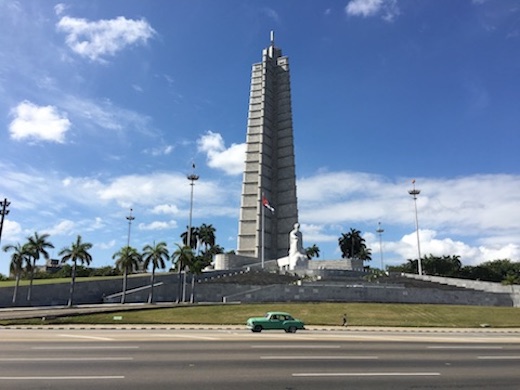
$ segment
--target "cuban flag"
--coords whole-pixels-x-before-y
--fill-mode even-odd
[[[270,204],[268,200],[265,196],[262,196],[262,202],[263,206],[270,210],[273,214],[275,211],[275,210]]]

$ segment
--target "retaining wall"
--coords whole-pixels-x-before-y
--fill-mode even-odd
[[[301,283],[301,285],[277,285],[261,286],[226,283],[195,283],[195,302],[230,302],[234,301],[245,302],[318,302],[322,301],[335,302],[368,302],[446,304],[492,306],[519,306],[520,286],[488,286],[490,291],[478,291],[467,287],[470,281],[464,280],[467,285],[457,285],[466,289],[444,289],[413,287],[405,287],[397,285],[343,284],[329,284]],[[84,282],[79,279],[75,286],[74,304],[116,303],[121,301],[122,278]],[[20,287],[18,293],[19,300],[17,306],[54,306],[66,305],[69,297],[69,283],[38,285],[33,286],[33,298],[30,304],[26,301],[27,286]],[[178,274],[157,274],[154,296],[154,302],[175,302],[178,298]],[[150,278],[148,274],[128,277],[126,302],[146,302],[148,298]],[[13,288],[0,288],[0,307],[13,307],[11,303]],[[420,279],[437,283],[453,282],[452,278],[440,278],[423,275]],[[203,274],[203,279],[217,278],[223,276],[213,273]],[[191,286],[188,281],[185,298],[189,300],[191,293]]]

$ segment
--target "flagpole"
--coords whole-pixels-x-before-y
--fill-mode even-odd
[[[262,245],[261,252],[261,265],[262,269],[264,269],[265,249],[265,207],[263,203],[264,195],[262,192],[262,196],[260,201],[261,207],[261,219],[262,223],[261,242],[261,247]]]

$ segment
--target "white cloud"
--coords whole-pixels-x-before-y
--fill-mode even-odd
[[[66,43],[73,51],[83,57],[89,58],[94,61],[102,61],[101,57],[110,55],[114,55],[128,46],[135,44],[145,43],[155,35],[155,31],[145,19],[137,20],[126,19],[124,16],[109,20],[101,20],[92,22],[85,19],[65,16],[58,22],[57,27],[58,30],[66,33]]]
[[[514,232],[520,234],[520,229],[517,222],[520,218],[520,210],[516,205],[520,203],[520,177],[513,175],[474,175],[451,179],[418,179],[416,183],[421,190],[417,203],[420,227],[427,227],[435,230],[441,229],[450,234],[484,236],[497,233],[510,235]],[[399,180],[392,182],[382,176],[351,172],[329,172],[298,180],[298,196],[300,205],[300,218],[307,223],[335,223],[368,221],[375,223],[382,219],[403,226],[411,226],[414,220],[414,207],[412,199],[407,192],[412,187],[409,180]],[[496,188],[501,188],[501,196],[497,196]]]
[[[22,102],[17,106],[11,110],[11,114],[14,118],[9,126],[10,135],[13,140],[22,140],[26,139],[40,141],[47,141],[60,143],[64,143],[65,139],[65,133],[71,128],[71,123],[65,114],[58,112],[57,108],[53,106],[38,106],[26,100]]]
[[[228,148],[226,149],[222,136],[209,130],[206,134],[199,138],[197,142],[199,151],[206,153],[208,165],[213,168],[219,169],[230,175],[238,175],[243,173],[245,158],[246,144],[233,144]]]
[[[450,238],[438,238],[439,233],[437,231],[425,229],[420,229],[419,234],[421,253],[421,257],[431,255],[435,256],[452,255],[458,255],[463,261],[463,265],[476,265],[483,262],[500,259],[511,259],[516,261],[520,260],[520,248],[518,245],[509,243],[505,245],[495,244],[486,247],[469,245],[459,240],[454,240]],[[417,236],[416,232],[405,235],[398,242],[384,242],[383,247],[384,251],[390,251],[400,255],[402,259],[418,259]],[[377,259],[374,255],[378,255],[379,247],[373,240],[372,234],[372,248],[377,248],[377,252],[373,250],[373,259]]]
[[[114,248],[116,244],[116,240],[111,240],[111,241],[104,243],[100,243],[94,246],[100,247],[99,248],[104,250]]]
[[[173,221],[166,222],[162,221],[154,221],[148,224],[140,223],[137,227],[141,230],[162,230],[174,228],[178,227],[176,221],[171,220]]]
[[[149,154],[153,156],[158,156],[169,155],[174,149],[175,148],[171,145],[165,145],[160,147],[148,149],[144,149],[144,153]]]
[[[280,23],[281,19],[278,13],[274,9],[265,7],[263,10],[263,12],[271,19],[277,23]]]
[[[0,193],[7,193],[17,212],[9,215],[20,219],[8,221],[6,237],[16,238],[26,231],[43,231],[39,226],[52,226],[45,231],[58,235],[70,235],[93,230],[110,234],[117,230],[114,226],[125,226],[127,207],[133,207],[136,212],[138,227],[141,234],[175,227],[173,219],[187,218],[190,195],[190,187],[185,174],[160,172],[109,178],[89,177],[61,177],[55,172],[34,171],[20,172],[12,166],[0,165],[5,174],[0,184]],[[520,175],[473,175],[449,179],[435,178],[417,178],[416,186],[422,191],[417,200],[422,254],[448,255],[459,254],[465,264],[474,264],[498,258],[510,258],[514,261],[520,260],[520,250],[518,246],[520,210],[517,206],[520,202]],[[298,197],[304,244],[309,246],[315,243],[322,248],[322,258],[339,258],[336,239],[351,226],[364,231],[363,235],[372,249],[374,264],[378,261],[379,242],[375,232],[379,220],[385,230],[383,237],[385,260],[392,264],[401,263],[417,256],[413,200],[407,192],[412,186],[409,179],[390,179],[382,176],[356,172],[319,172],[314,176],[298,180]],[[204,177],[196,183],[194,218],[222,217],[235,221],[238,217],[240,179],[226,179],[226,185]],[[211,150],[223,146],[218,137],[209,137],[206,144]],[[81,215],[91,212],[93,216],[76,220],[72,216],[81,209]],[[168,216],[166,221],[154,221],[153,214]],[[120,207],[126,207],[123,215]],[[46,202],[42,209],[42,198]]]
[[[64,13],[64,12],[68,7],[68,6],[62,3],[58,3],[60,4],[56,4],[54,7],[55,14],[59,16],[60,15]]]
[[[146,135],[156,135],[155,131],[151,129],[149,124],[152,118],[133,111],[122,108],[114,104],[110,100],[106,99],[99,101],[93,101],[75,96],[67,95],[60,102],[60,106],[67,110],[71,115],[88,124],[93,124],[103,129],[121,132],[130,129]]]
[[[155,214],[168,214],[172,215],[174,214],[178,214],[179,211],[177,207],[173,205],[165,204],[161,204],[163,205],[158,205],[153,208],[152,213]]]
[[[69,235],[73,234],[73,230],[76,228],[76,224],[73,221],[69,220],[62,220],[57,224],[49,229],[45,229],[43,232],[52,236],[57,235]]]
[[[397,5],[397,0],[351,0],[347,5],[345,9],[347,14],[353,16],[357,16],[368,17],[377,15],[382,14],[382,18],[387,21],[392,21],[401,13]]]
[[[6,241],[12,241],[19,240],[22,233],[22,229],[20,224],[18,222],[12,221],[8,219],[4,219],[4,223],[2,233],[2,239]]]

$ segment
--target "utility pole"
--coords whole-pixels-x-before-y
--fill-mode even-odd
[[[200,177],[194,173],[195,167],[195,163],[192,164],[193,171],[187,178],[190,182],[191,189],[190,198],[189,222],[187,236],[187,245],[191,250],[191,238],[192,222],[193,202],[194,184]],[[184,303],[186,300],[186,270],[185,268],[183,287],[182,294],[182,299]],[[195,275],[191,275],[192,279]]]
[[[409,194],[413,197],[415,209],[415,220],[417,239],[418,261],[418,274],[422,276],[422,270],[421,253],[420,246],[419,225],[418,221],[417,202],[417,195],[419,195],[421,191],[420,190],[415,188],[415,178],[413,181],[412,179],[413,189],[408,191]]]
[[[130,209],[130,214],[126,218],[128,221],[128,229],[127,244],[128,248],[130,245],[131,225],[132,222],[135,218],[132,214],[133,209],[131,207]]]
[[[0,201],[0,241],[1,243],[2,231],[3,231],[4,217],[9,214],[9,210],[7,208],[10,204],[10,202],[5,197],[3,201]]]
[[[382,229],[381,224],[382,223],[378,222],[378,229],[376,230],[376,234],[377,232],[379,236],[379,244],[381,263],[381,268],[384,272],[383,252],[382,245],[382,234],[384,231],[384,229]]]

